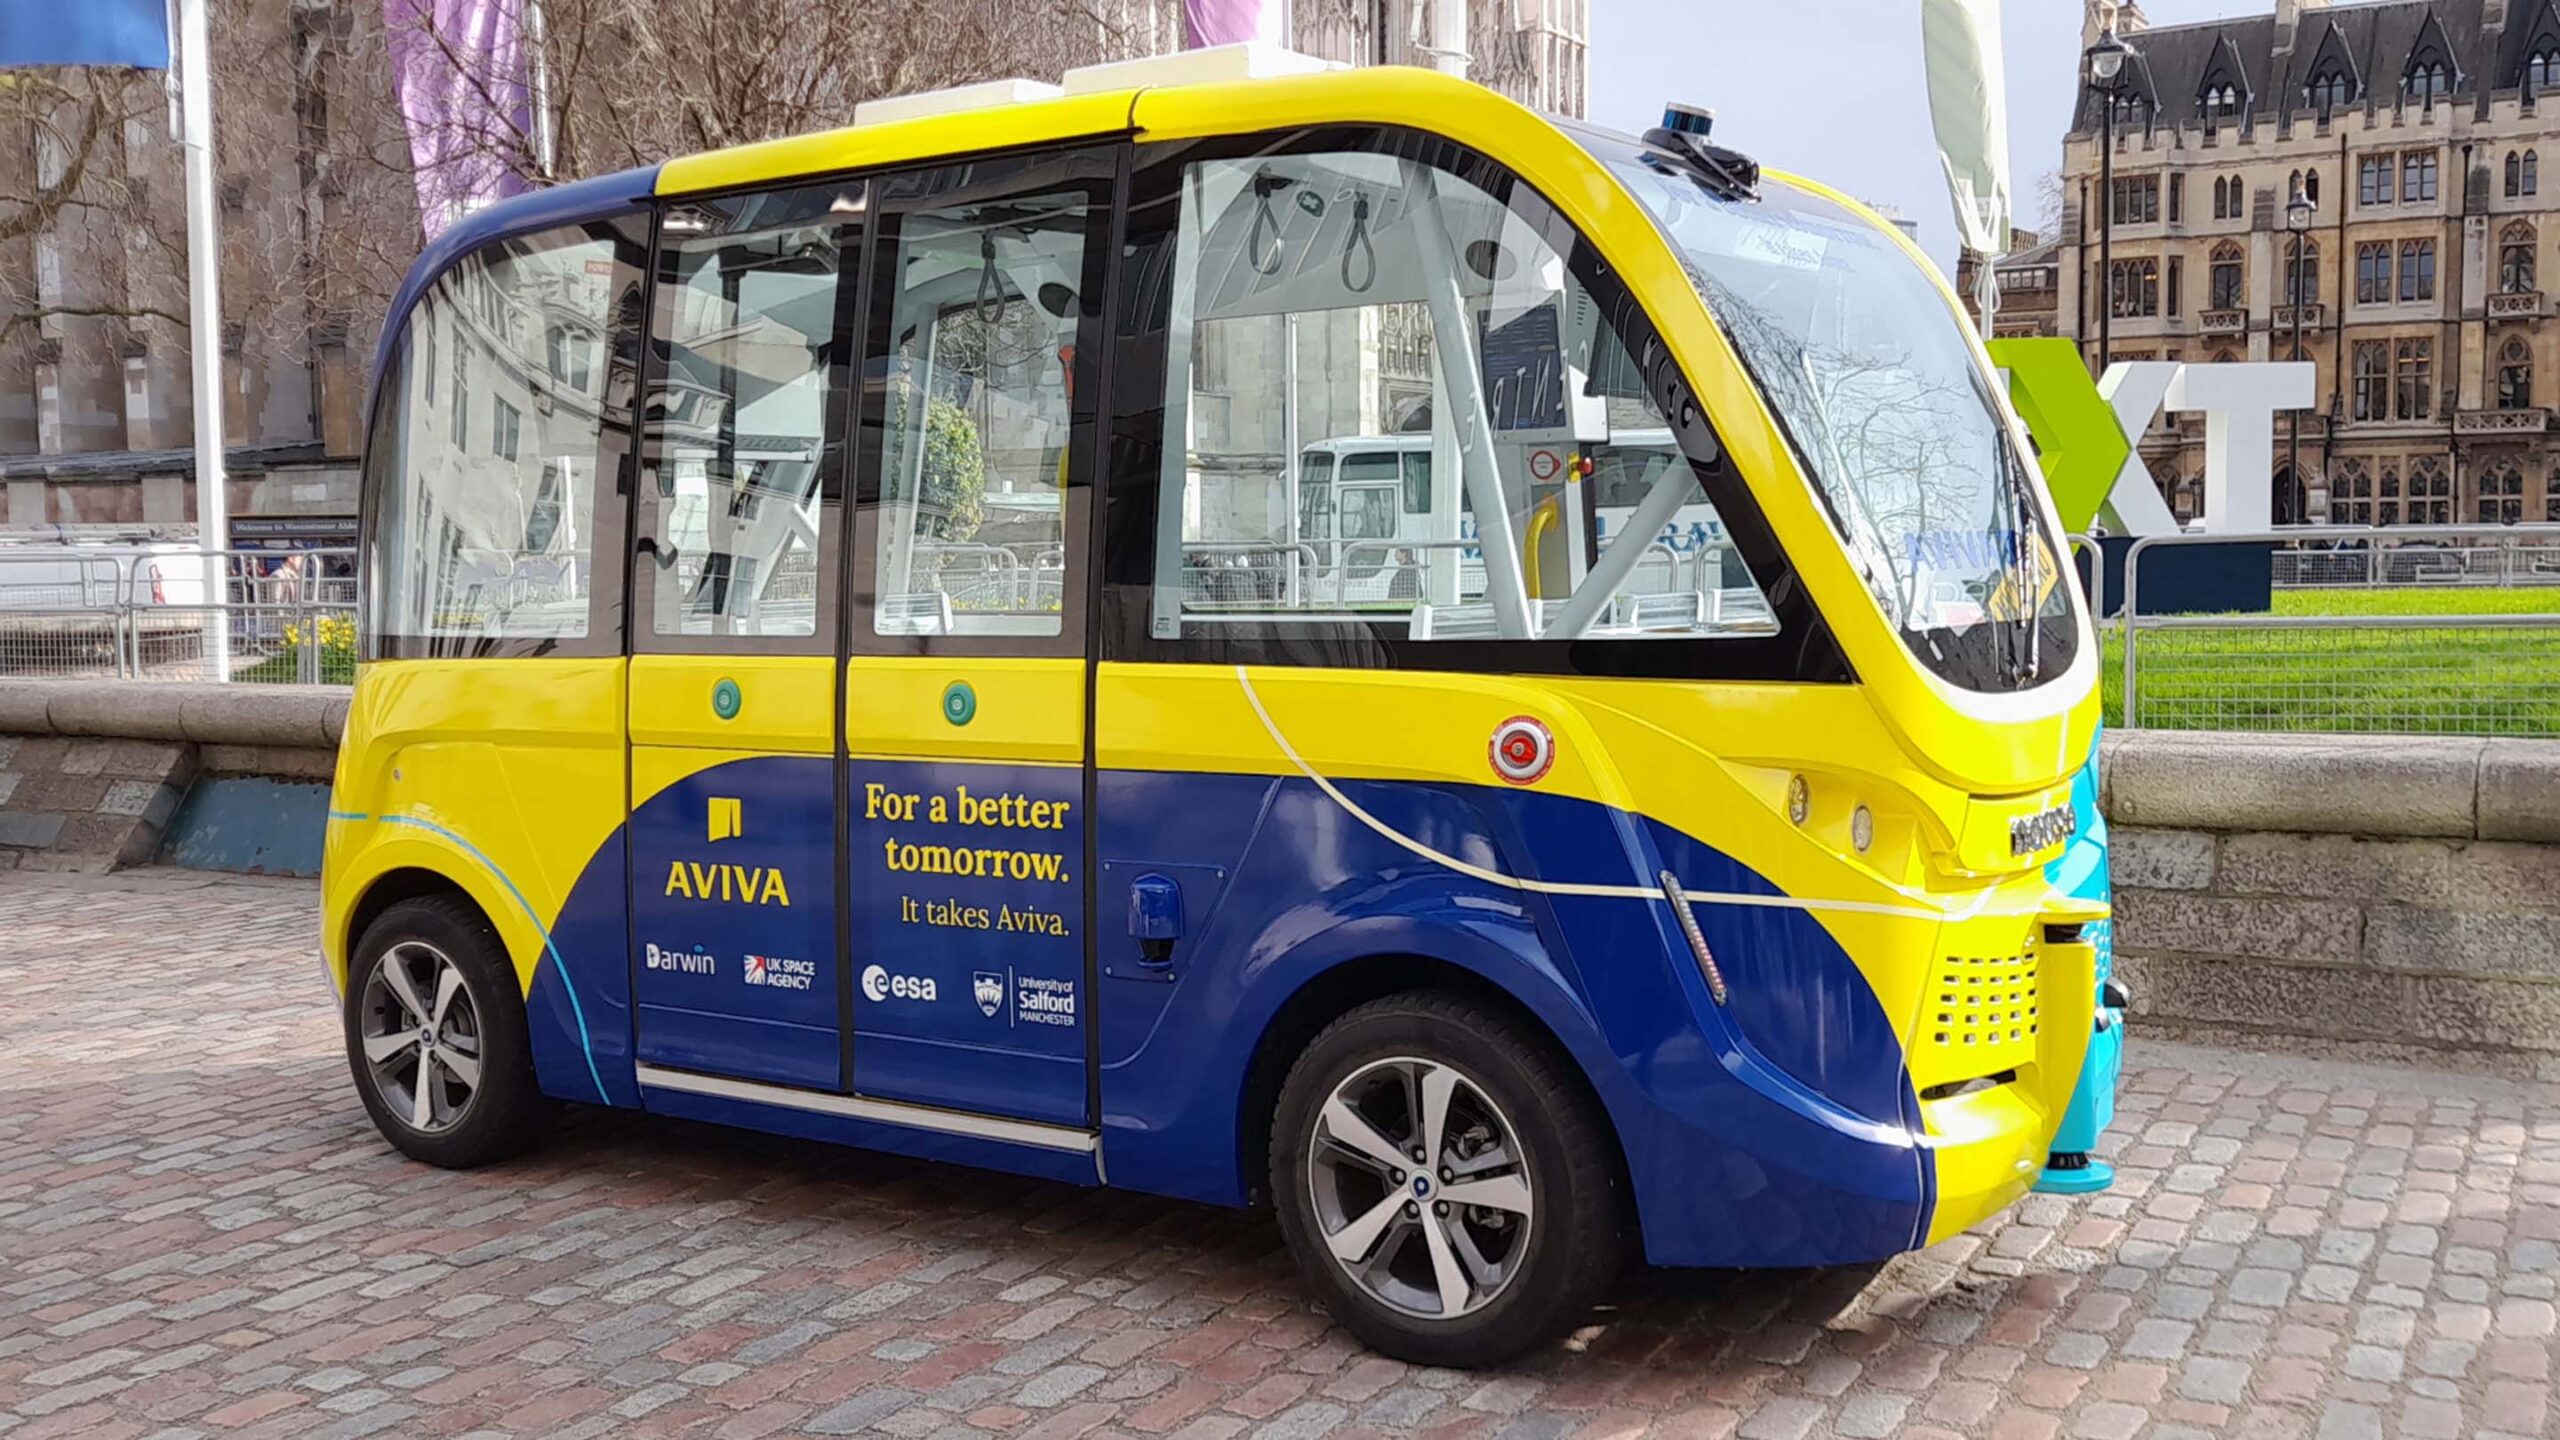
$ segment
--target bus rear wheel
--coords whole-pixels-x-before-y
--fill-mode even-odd
[[[1624,1199],[1603,1117],[1579,1077],[1550,1045],[1506,1016],[1459,996],[1426,991],[1389,997],[1348,1012],[1315,1038],[1283,1083],[1272,1148],[1271,1190],[1282,1229],[1297,1261],[1338,1321],[1375,1350],[1416,1363],[1464,1367],[1494,1365],[1551,1339],[1584,1316],[1616,1275],[1625,1255]]]
[[[459,899],[439,896],[405,900],[389,907],[364,931],[350,967],[344,1016],[345,1041],[356,1087],[375,1126],[395,1147],[413,1158],[447,1168],[470,1168],[513,1157],[538,1139],[555,1110],[536,1082],[522,1000],[502,943],[484,917]]]

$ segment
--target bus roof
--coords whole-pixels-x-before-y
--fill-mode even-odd
[[[941,91],[953,108],[942,109],[932,94],[883,103],[873,112],[886,117],[830,130],[668,160],[657,175],[657,193],[675,195],[770,183],[790,178],[1072,140],[1142,134],[1150,138],[1176,138],[1328,123],[1428,124],[1441,108],[1461,96],[1474,105],[1491,102],[1526,120],[1532,113],[1483,86],[1434,71],[1402,66],[1348,68],[1267,46],[1239,45],[1090,67],[1068,72],[1056,94],[1019,81]]]

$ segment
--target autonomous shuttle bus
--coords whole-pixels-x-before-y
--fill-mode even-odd
[[[2094,904],[2053,880],[2097,715],[2094,642],[2016,419],[1947,289],[1895,230],[1818,183],[1764,172],[1681,108],[1641,139],[1549,120],[1458,79],[1235,48],[863,106],[851,128],[672,161],[504,201],[455,224],[419,260],[388,316],[365,468],[363,659],[333,792],[323,942],[357,1089],[384,1135],[420,1160],[468,1167],[520,1150],[560,1101],[632,1108],[1226,1206],[1268,1201],[1313,1290],[1368,1343],[1420,1362],[1482,1365],[1542,1341],[1584,1314],[1625,1262],[1725,1267],[1871,1262],[1982,1222],[2036,1182],[2092,1037]]]

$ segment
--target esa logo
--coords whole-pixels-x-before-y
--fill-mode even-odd
[[[861,987],[865,998],[873,1002],[881,1002],[892,998],[930,1002],[938,1000],[938,989],[934,978],[903,975],[892,975],[877,963],[865,968],[861,976]]]

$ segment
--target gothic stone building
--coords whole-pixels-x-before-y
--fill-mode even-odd
[[[2560,0],[2397,0],[2353,5],[2277,0],[2272,14],[2152,29],[2133,3],[2120,7],[2119,32],[2136,50],[2111,101],[2085,88],[2064,150],[2064,221],[2050,252],[2054,322],[2096,362],[2103,304],[2113,360],[2289,360],[2299,353],[2317,367],[2314,409],[2299,416],[2300,479],[2286,470],[2287,422],[2278,419],[2274,511],[2280,520],[2388,525],[2560,520],[2560,455],[2550,423],[2560,386],[2560,337],[2542,281],[2560,270]],[[2195,514],[2201,492],[2202,420],[2157,422],[2139,448],[2181,517]],[[2286,205],[2296,186],[2317,205],[2296,272]],[[2101,133],[2111,106],[2114,138],[2112,193],[2101,191]],[[2110,267],[2101,273],[2100,225],[2109,227]]]

